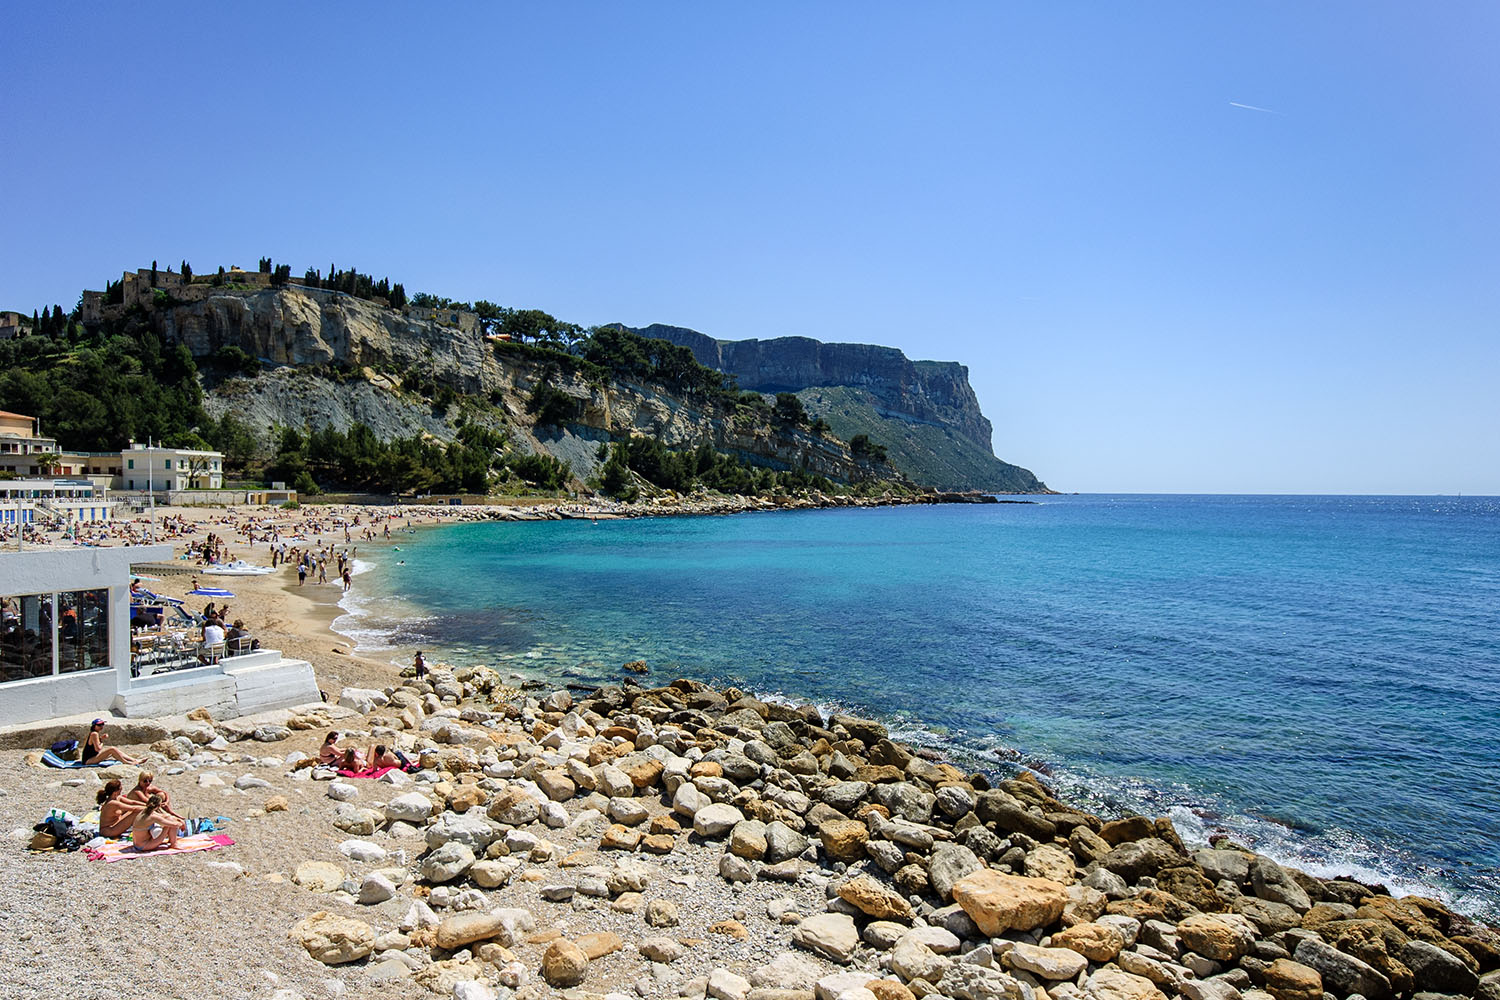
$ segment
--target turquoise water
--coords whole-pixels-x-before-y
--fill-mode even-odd
[[[1048,498],[1037,504],[788,512],[730,517],[462,525],[407,536],[399,551],[376,552],[357,589],[353,630],[367,646],[428,647],[450,661],[487,663],[561,680],[618,680],[622,662],[643,658],[660,684],[681,674],[885,717],[906,737],[997,772],[1020,763],[1046,775],[1068,795],[1099,809],[1170,813],[1189,837],[1224,830],[1270,854],[1325,875],[1343,873],[1445,897],[1464,910],[1500,917],[1500,847],[1493,835],[1500,797],[1493,759],[1500,732],[1500,501],[1493,498],[1089,496]]]

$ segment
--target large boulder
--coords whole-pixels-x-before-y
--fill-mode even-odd
[[[822,913],[808,917],[798,924],[793,934],[793,942],[799,946],[841,964],[847,964],[852,959],[860,939],[858,930],[852,918],[844,913]]]
[[[745,820],[744,814],[737,808],[726,803],[713,803],[697,811],[693,817],[694,832],[700,837],[709,838],[717,838],[725,836],[738,824]]]
[[[910,923],[914,911],[908,901],[894,890],[880,883],[868,875],[861,875],[839,885],[837,891],[840,898],[854,906],[866,915],[879,920],[893,920]]]
[[[1399,958],[1411,971],[1417,989],[1421,991],[1451,994],[1470,995],[1475,993],[1479,982],[1477,974],[1456,956],[1429,942],[1420,940],[1410,940],[1401,950]]]
[[[375,710],[388,704],[390,699],[380,690],[346,687],[341,692],[337,703],[342,707],[348,708],[363,715],[367,715]]]
[[[438,947],[453,951],[475,942],[499,938],[502,944],[510,944],[510,931],[502,914],[496,913],[469,911],[444,918],[435,930],[435,940]]]
[[[1256,929],[1249,920],[1238,914],[1193,914],[1176,925],[1177,935],[1186,949],[1216,961],[1234,962],[1251,951],[1256,941]]]
[[[817,830],[824,850],[832,860],[849,862],[857,860],[864,855],[866,843],[869,837],[868,829],[864,823],[851,820],[831,820],[821,824]]]
[[[1387,1000],[1392,994],[1391,982],[1386,976],[1369,964],[1334,948],[1316,937],[1306,936],[1299,941],[1293,955],[1294,961],[1314,969],[1320,974],[1325,990],[1340,997],[1358,993],[1369,1000]]]
[[[1288,959],[1280,958],[1270,963],[1264,971],[1265,989],[1276,1000],[1323,1000],[1323,979],[1316,969]]]
[[[1180,866],[1185,860],[1172,845],[1158,838],[1151,837],[1138,840],[1126,841],[1115,848],[1099,862],[1106,868],[1118,874],[1128,882],[1135,883],[1142,877],[1154,875],[1163,869]]]
[[[428,849],[435,849],[449,842],[461,842],[477,855],[483,853],[493,842],[501,837],[501,830],[477,810],[462,814],[444,814],[424,832]]]
[[[987,937],[995,937],[1011,930],[1028,931],[1047,926],[1058,920],[1067,901],[1065,886],[1050,880],[1006,875],[988,868],[966,875],[952,886],[953,897]]]
[[[930,857],[928,865],[928,876],[932,888],[943,902],[952,901],[952,891],[955,883],[966,876],[981,869],[979,859],[969,847],[957,844],[945,843],[935,847]]]
[[[423,878],[434,884],[441,884],[453,881],[465,873],[476,861],[475,853],[463,843],[456,841],[450,841],[428,854],[421,862],[420,871]]]
[[[1043,947],[1017,942],[1004,956],[1005,963],[1012,968],[1023,970],[1043,979],[1053,981],[1072,980],[1088,966],[1088,959],[1076,951],[1062,947]]]
[[[387,821],[392,822],[401,821],[418,825],[425,824],[433,814],[434,804],[430,799],[418,792],[409,792],[393,799],[384,806],[384,815]]]
[[[372,953],[375,936],[373,928],[365,922],[324,911],[318,911],[299,922],[289,931],[289,936],[304,947],[311,957],[327,965],[343,964],[366,958]]]
[[[564,938],[560,938],[551,942],[543,955],[541,969],[543,977],[550,986],[560,989],[570,988],[582,982],[586,975],[589,963],[587,955],[577,944]]]
[[[345,871],[337,865],[327,861],[307,861],[299,865],[292,874],[293,883],[315,893],[327,893],[338,889],[346,877]]]
[[[1089,976],[1085,984],[1085,993],[1093,1000],[1166,1000],[1165,994],[1149,979],[1125,972],[1112,965],[1106,965]]]
[[[1015,797],[1000,789],[991,789],[980,793],[976,798],[975,813],[981,821],[1005,832],[1021,832],[1041,842],[1050,842],[1056,832],[1056,826],[1045,818],[1030,811]]]
[[[1052,947],[1072,949],[1091,961],[1102,963],[1112,961],[1126,945],[1125,938],[1120,928],[1104,923],[1087,922],[1076,924],[1051,936]]]
[[[1306,892],[1297,882],[1290,873],[1269,858],[1257,855],[1250,864],[1250,878],[1254,894],[1259,898],[1290,906],[1299,913],[1304,913],[1311,909],[1312,903]]]

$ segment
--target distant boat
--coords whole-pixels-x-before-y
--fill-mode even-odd
[[[274,570],[269,567],[259,566],[247,563],[242,560],[236,560],[231,562],[204,567],[201,572],[210,575],[227,575],[254,576],[271,574]]]

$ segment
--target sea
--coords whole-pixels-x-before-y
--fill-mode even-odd
[[[681,676],[737,686],[760,696],[879,718],[910,743],[937,748],[965,767],[1003,776],[1030,768],[1066,799],[1103,814],[1171,815],[1186,840],[1201,842],[1218,833],[1323,877],[1341,875],[1442,899],[1462,912],[1500,920],[1500,497],[1081,495],[992,504],[788,511],[722,516],[463,524],[399,534],[393,546],[359,552],[359,574],[337,626],[368,651],[405,664],[419,647],[430,661],[487,665],[556,683],[620,683],[624,662],[645,660],[651,685]]]

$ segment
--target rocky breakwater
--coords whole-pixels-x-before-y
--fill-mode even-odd
[[[312,958],[394,987],[406,982],[455,997],[621,994],[737,1000],[901,1000],[923,996],[965,1000],[1310,1000],[1451,995],[1500,999],[1500,936],[1426,898],[1399,898],[1349,879],[1317,879],[1227,842],[1191,850],[1167,819],[1131,816],[1107,821],[1061,802],[1029,774],[997,782],[897,742],[877,722],[777,704],[683,679],[651,690],[631,685],[529,697],[483,667],[435,673],[382,691],[345,689],[340,705],[364,715],[370,733],[421,757],[423,771],[371,783],[329,781],[327,792],[342,854],[367,872],[297,872],[329,900],[290,930]],[[333,777],[329,771],[298,766],[301,781]],[[410,846],[412,862],[391,864]]]

